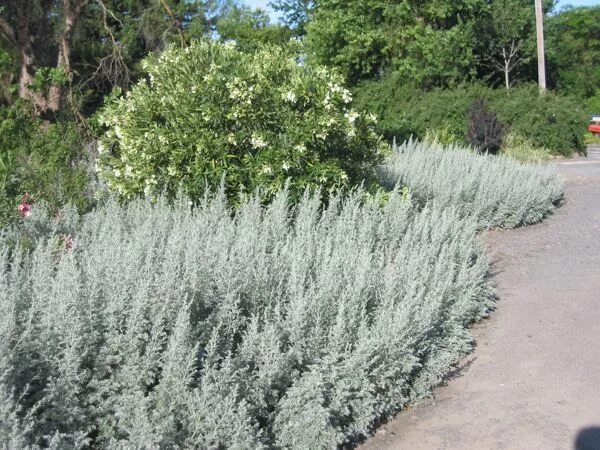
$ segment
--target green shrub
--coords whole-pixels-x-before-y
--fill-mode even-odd
[[[558,95],[550,92],[543,96],[539,95],[538,86],[533,85],[512,89],[510,95],[497,91],[493,92],[492,107],[497,112],[500,120],[508,126],[510,130],[524,137],[536,147],[543,147],[558,155],[571,156],[574,151],[581,152],[585,150],[583,139],[587,126],[587,114],[582,101],[574,97]]]
[[[410,141],[395,149],[395,153],[381,169],[382,182],[390,188],[396,185],[407,186],[415,203],[423,205],[432,201],[442,207],[454,207],[463,214],[475,216],[481,227],[512,228],[539,222],[550,213],[563,197],[563,183],[553,167],[538,165],[523,165],[509,157],[478,155],[469,150],[458,147],[442,148]]]
[[[373,112],[378,118],[377,128],[390,141],[394,138],[400,141],[408,140],[412,137],[423,140],[428,130],[443,129],[452,139],[466,144],[466,134],[468,126],[468,111],[473,102],[478,98],[485,98],[485,88],[478,85],[458,87],[454,89],[438,89],[427,92],[404,84],[402,80],[390,76],[381,81],[364,83],[356,89],[356,100],[359,107]]]
[[[53,124],[45,124],[29,115],[25,108],[20,105],[0,108],[0,226],[17,218],[17,206],[24,193],[30,193],[36,201],[45,201],[49,208],[55,211],[67,203],[71,203],[83,211],[89,209],[93,202],[93,197],[90,186],[91,175],[84,140],[80,132],[72,122],[61,122]]]
[[[80,219],[80,225],[70,211],[61,215],[72,225],[48,226],[32,252],[18,253],[0,239],[0,441],[10,448],[40,447],[73,448],[84,444],[94,448],[330,448],[368,434],[379,420],[427,393],[472,344],[466,326],[486,313],[490,299],[489,264],[472,219],[451,208],[425,207],[422,211],[412,208],[400,193],[392,193],[382,209],[376,201],[365,204],[363,191],[342,199],[333,195],[325,208],[320,198],[305,196],[295,209],[284,192],[265,208],[260,197],[244,202],[233,213],[224,194],[202,200],[193,209],[186,200],[169,206],[160,198],[155,205],[139,199],[123,207],[112,201]],[[28,220],[39,222],[46,214],[35,206]]]
[[[460,86],[453,89],[422,91],[402,84],[402,81],[390,77],[378,82],[365,83],[357,89],[357,102],[360,107],[371,111],[379,117],[378,129],[389,141],[395,136],[400,142],[411,137],[424,140],[428,129],[444,129],[457,140],[467,144],[468,116],[469,108],[477,98],[485,99],[509,132],[517,133],[527,140],[535,147],[546,148],[553,154],[569,156],[575,151],[584,151],[583,137],[586,129],[587,115],[583,103],[576,98],[557,94],[550,92],[540,98],[537,86],[524,86],[513,88],[508,95],[505,89],[492,89],[479,85]]]
[[[359,114],[351,105],[351,95],[341,84],[341,78],[327,69],[298,63],[292,54],[278,47],[266,47],[254,53],[243,53],[235,48],[235,44],[200,41],[185,49],[170,48],[159,56],[145,61],[150,79],[139,82],[127,96],[108,106],[100,118],[108,129],[102,140],[104,156],[101,160],[104,177],[111,188],[127,199],[138,195],[156,196],[165,191],[172,194],[181,190],[194,199],[200,198],[206,187],[218,185],[223,180],[229,197],[237,196],[240,190],[251,192],[259,186],[271,197],[290,179],[290,191],[296,198],[308,187],[318,187],[330,192],[370,177],[379,160],[379,139],[374,130],[374,118]]]
[[[600,88],[599,88],[594,96],[593,96],[586,101],[587,112],[589,115],[594,114],[600,114]]]
[[[592,133],[588,132],[589,133],[586,133],[584,137],[584,141],[585,145],[600,145],[600,136],[596,135]]]

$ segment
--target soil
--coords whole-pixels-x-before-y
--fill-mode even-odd
[[[489,233],[489,244],[494,260],[499,299],[491,318],[476,326],[473,331],[477,345],[475,351],[461,363],[462,373],[435,391],[433,397],[420,406],[408,409],[386,424],[362,446],[362,450],[389,449],[417,450],[422,449],[575,449],[579,450],[600,449],[600,146],[589,148],[588,157],[553,162],[566,180],[566,199],[563,206],[541,224],[514,230]]]

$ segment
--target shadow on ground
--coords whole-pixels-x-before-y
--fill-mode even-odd
[[[576,450],[600,450],[600,427],[589,427],[581,430],[578,434],[575,441],[574,448]]]

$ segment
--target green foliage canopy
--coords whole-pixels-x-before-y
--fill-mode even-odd
[[[423,86],[439,86],[470,77],[473,73],[474,64],[473,51],[475,37],[472,19],[485,8],[484,0],[462,0],[454,2],[439,0],[424,2],[408,0],[391,2],[383,0],[352,0],[348,1],[334,0],[317,1],[307,28],[307,45],[310,53],[320,63],[339,67],[350,82],[379,77],[386,68],[396,70],[407,82],[413,82]]]
[[[487,100],[492,110],[496,112],[501,123],[507,126],[507,131],[517,133],[537,147],[544,147],[554,154],[569,156],[575,151],[584,151],[583,137],[587,123],[587,113],[581,100],[576,97],[550,92],[541,97],[536,85],[524,85],[511,89],[508,95],[505,90],[493,89],[480,84],[465,85],[450,89],[419,90],[403,84],[401,79],[392,74],[378,82],[365,82],[356,89],[356,99],[359,107],[373,112],[378,118],[378,130],[389,140],[395,138],[400,141],[414,137],[422,140],[429,131],[448,133],[459,141],[465,142],[468,125],[467,120],[469,107],[479,97]]]
[[[278,24],[271,24],[269,15],[266,11],[259,9],[253,9],[243,6],[234,6],[216,22],[216,30],[221,40],[231,40],[235,41],[239,48],[246,51],[254,51],[266,44],[275,45],[286,45],[292,36],[291,29]]]
[[[0,107],[0,227],[14,220],[17,216],[17,204],[25,193],[30,193],[35,201],[43,200],[51,211],[56,211],[68,202],[85,212],[92,204],[93,200],[89,190],[91,180],[88,159],[83,145],[82,138],[74,124],[69,122],[60,122],[53,124],[42,124],[40,120],[31,116],[23,106],[19,104],[10,107]]]
[[[600,87],[600,6],[569,9],[548,18],[547,29],[550,70],[554,83],[559,90],[581,96],[590,97],[594,95]]]

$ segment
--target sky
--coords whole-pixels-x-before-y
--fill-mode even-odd
[[[569,5],[578,6],[600,6],[600,0],[559,0],[558,4],[558,8]],[[244,2],[249,6],[254,7],[258,7],[266,10],[270,12],[273,19],[276,19],[277,15],[268,7],[269,0],[245,0]]]

